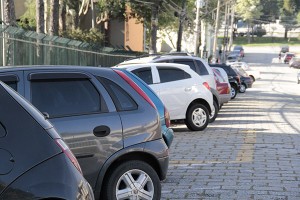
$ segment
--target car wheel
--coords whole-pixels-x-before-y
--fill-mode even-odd
[[[234,99],[236,97],[237,93],[237,88],[235,86],[231,86],[231,99]]]
[[[245,84],[241,84],[239,91],[241,93],[245,93],[246,92],[246,88],[247,88]]]
[[[193,105],[188,109],[185,121],[186,126],[191,130],[194,131],[200,131],[204,130],[207,126],[209,122],[209,114],[208,110],[205,105],[200,104],[196,104],[194,105]]]
[[[133,161],[129,161],[122,164],[116,167],[110,175],[107,183],[105,186],[104,191],[105,195],[105,199],[115,200],[126,199],[147,199],[152,200],[160,199],[161,195],[161,186],[159,178],[157,174],[153,168],[147,163],[142,161],[135,160]]]
[[[209,115],[209,123],[210,123],[214,122],[218,114],[219,108],[218,104],[214,99],[213,103],[214,107],[214,111],[211,112],[211,115]]]

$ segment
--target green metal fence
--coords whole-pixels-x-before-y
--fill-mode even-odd
[[[0,46],[1,44],[0,53],[1,53],[0,66],[7,65],[70,65],[93,66],[100,66],[109,67],[117,64],[129,58],[134,57],[141,53],[122,50],[105,47],[98,47],[98,45],[69,39],[56,36],[51,36],[43,34],[38,34],[32,31],[26,31],[20,28],[10,26],[0,25]]]

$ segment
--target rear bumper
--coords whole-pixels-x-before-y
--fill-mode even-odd
[[[160,180],[165,180],[167,175],[168,168],[169,162],[169,150],[164,140],[163,139],[159,139],[159,140],[150,141],[145,143],[144,151],[147,152],[151,153],[156,159],[157,157],[158,165],[158,169],[156,170],[160,170],[158,172]]]
[[[162,132],[163,138],[165,142],[169,149],[173,141],[174,135],[174,133],[172,129],[170,128],[165,127],[167,126],[162,126]]]

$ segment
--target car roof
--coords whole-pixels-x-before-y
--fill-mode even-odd
[[[140,57],[130,59],[126,60],[125,61],[118,64],[117,66],[128,64],[130,63],[131,64],[146,63],[153,62],[161,60],[170,59],[188,59],[199,60],[204,61],[200,58],[186,53],[180,53],[180,52],[178,53],[165,54],[159,55],[151,55]]]
[[[155,66],[159,66],[172,67],[176,67],[182,69],[190,69],[190,66],[188,65],[173,63],[141,63],[137,64],[129,64],[119,65],[111,68],[119,68],[132,69],[130,70],[141,67],[145,67],[150,66],[148,67]]]

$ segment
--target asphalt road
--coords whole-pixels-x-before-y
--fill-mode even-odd
[[[170,164],[167,178],[162,184],[162,199],[210,199],[246,200],[253,199],[300,200],[300,95],[300,85],[296,81],[297,70],[289,68],[287,64],[275,64],[271,61],[278,56],[277,49],[267,48],[245,49],[246,56],[244,60],[251,64],[254,69],[258,69],[261,73],[262,78],[254,83],[252,88],[247,89],[246,93],[238,94],[236,98],[223,106],[216,121],[208,126],[207,130],[200,132],[190,132],[184,125],[172,126],[175,133],[174,141],[170,149]]]

